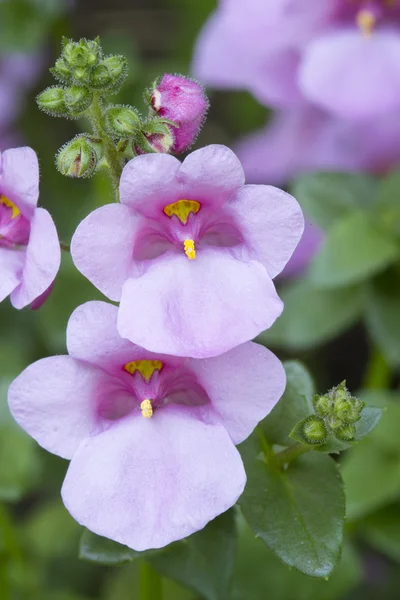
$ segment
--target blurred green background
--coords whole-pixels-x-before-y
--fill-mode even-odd
[[[44,356],[65,352],[65,329],[69,315],[81,302],[102,297],[75,269],[68,255],[64,255],[61,270],[50,298],[39,311],[14,311],[6,300],[0,310],[0,600],[140,600],[138,573],[142,567],[137,562],[121,567],[104,567],[77,559],[81,529],[63,508],[59,493],[67,462],[45,453],[13,423],[6,407],[6,393],[9,382],[28,364]],[[37,109],[34,96],[53,82],[48,70],[59,53],[61,35],[77,38],[100,35],[105,52],[126,54],[130,68],[128,81],[117,101],[134,105],[143,110],[142,91],[157,76],[165,72],[189,73],[194,40],[207,16],[216,6],[215,0],[77,0],[73,3],[60,0],[4,0],[0,5],[0,51],[3,58],[14,52],[25,52],[29,57],[38,56],[38,73],[30,88],[18,90],[21,107],[15,118],[9,119],[0,142],[4,150],[8,142],[29,145],[38,153],[41,171],[40,202],[54,217],[61,240],[68,242],[79,221],[97,206],[111,200],[109,181],[99,175],[90,180],[69,180],[58,173],[54,165],[54,156],[59,147],[85,127],[81,122],[52,119]],[[311,579],[286,567],[248,530],[239,517],[239,535],[231,600],[313,600],[399,598],[400,520],[400,414],[393,395],[377,393],[376,401],[389,406],[385,420],[377,432],[355,449],[347,466],[348,495],[351,508],[342,562],[329,581]],[[366,338],[362,325],[356,325],[333,341],[302,352],[278,351],[280,358],[295,355],[306,363],[316,378],[318,389],[323,391],[345,378],[354,390],[361,385],[368,358]],[[209,118],[198,139],[197,146],[213,143],[231,144],[242,135],[265,124],[267,110],[245,92],[211,92]],[[199,600],[203,597],[166,577],[163,581],[165,600]],[[207,600],[223,600],[210,592]],[[376,464],[370,464],[371,447],[375,449],[373,455]]]

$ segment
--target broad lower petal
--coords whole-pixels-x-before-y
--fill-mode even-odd
[[[217,355],[253,338],[271,325],[280,314],[283,306],[265,269],[258,261],[243,262],[237,259],[226,249],[207,250],[203,248],[191,262],[183,255],[172,255],[156,261],[141,277],[129,279],[124,285],[118,318],[118,328],[121,335],[153,352],[200,358]]]
[[[87,437],[98,433],[104,429],[105,423],[99,418],[96,410],[98,395],[104,391],[106,377],[100,370],[75,360],[68,356],[55,356],[42,359],[28,366],[11,384],[8,394],[8,402],[12,415],[22,428],[45,449],[64,458],[71,458],[81,442]]]
[[[199,383],[205,388],[213,408],[221,418],[221,422],[227,430],[235,444],[239,444],[249,436],[259,422],[266,417],[280,399],[285,389],[286,377],[282,364],[274,354],[264,347],[251,341],[237,347],[219,356],[201,360],[189,360],[187,365],[197,376]]]
[[[229,205],[229,209],[235,217],[248,247],[263,264],[272,279],[280,273],[290,258],[302,235],[304,227],[304,220],[300,206],[292,196],[281,190],[272,186],[254,185],[245,185],[237,194],[234,201]]]
[[[114,540],[139,551],[162,547],[202,529],[208,522],[234,505],[244,488],[246,477],[240,456],[224,428],[219,425],[207,424],[193,417],[189,408],[167,406],[154,413],[152,418],[125,419],[100,435],[86,440],[74,456],[67,473],[62,490],[63,501],[73,518],[97,534]]]
[[[22,272],[25,259],[25,252],[20,250],[15,250],[7,248],[0,248],[0,302],[4,300],[19,284],[21,280]]]
[[[30,304],[45,292],[53,282],[59,270],[61,259],[61,252],[57,232],[53,221],[48,211],[42,208],[37,208],[31,223],[31,228],[29,242],[26,251],[26,256],[20,285],[11,293],[11,302],[15,308],[20,309]]]
[[[1,154],[0,192],[10,200],[16,204],[25,217],[31,218],[37,205],[39,194],[39,168],[37,155],[30,147],[22,147],[7,150]]]
[[[71,246],[71,255],[76,266],[82,274],[86,277],[104,294],[112,300],[119,302],[124,281],[129,277],[132,265],[133,248],[137,226],[137,218],[129,208],[120,204],[111,204],[99,208],[92,212],[80,223],[72,239]]]
[[[305,53],[299,74],[299,82],[303,92],[308,99],[325,109],[341,117],[352,119],[367,119],[387,112],[400,106],[400,39],[397,33],[389,31],[377,31],[367,38],[361,32],[354,30],[333,31],[317,39],[309,45]]]

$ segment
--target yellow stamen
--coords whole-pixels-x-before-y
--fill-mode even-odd
[[[163,367],[163,363],[158,360],[136,360],[128,363],[124,365],[124,370],[133,375],[138,371],[146,382],[149,382],[153,374],[156,370],[160,371]]]
[[[142,416],[145,418],[151,418],[153,414],[153,410],[152,403],[150,399],[146,399],[141,402],[140,407],[142,412]]]
[[[9,208],[13,209],[12,210],[11,218],[14,219],[20,215],[20,211],[16,205],[13,202],[3,195],[1,195],[0,198],[0,204],[2,204]]]
[[[190,260],[194,260],[196,257],[195,243],[192,239],[188,239],[184,241],[184,249],[185,253],[189,259]]]
[[[357,24],[359,28],[365,37],[370,37],[374,29],[376,23],[376,19],[373,13],[366,9],[362,9],[357,13],[356,20]]]
[[[183,224],[186,224],[190,213],[198,213],[200,209],[200,203],[196,201],[192,200],[187,200],[183,199],[168,205],[164,209],[164,213],[170,218],[175,214]]]

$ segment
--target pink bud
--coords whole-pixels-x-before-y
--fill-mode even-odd
[[[177,123],[178,127],[171,127],[174,134],[175,141],[171,149],[172,152],[177,153],[183,152],[191,146],[195,140],[203,123],[209,105],[208,100],[200,84],[193,80],[183,76],[165,74],[157,87],[153,91],[151,98],[151,104],[154,110],[162,117]]]

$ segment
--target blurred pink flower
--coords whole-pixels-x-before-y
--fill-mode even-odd
[[[249,89],[263,103],[281,108],[297,106],[303,101],[312,102],[336,115],[349,118],[366,118],[375,116],[400,107],[400,8],[397,3],[384,0],[324,0],[320,2],[309,0],[224,0],[205,26],[200,36],[194,58],[194,73],[201,80],[213,86]]]

